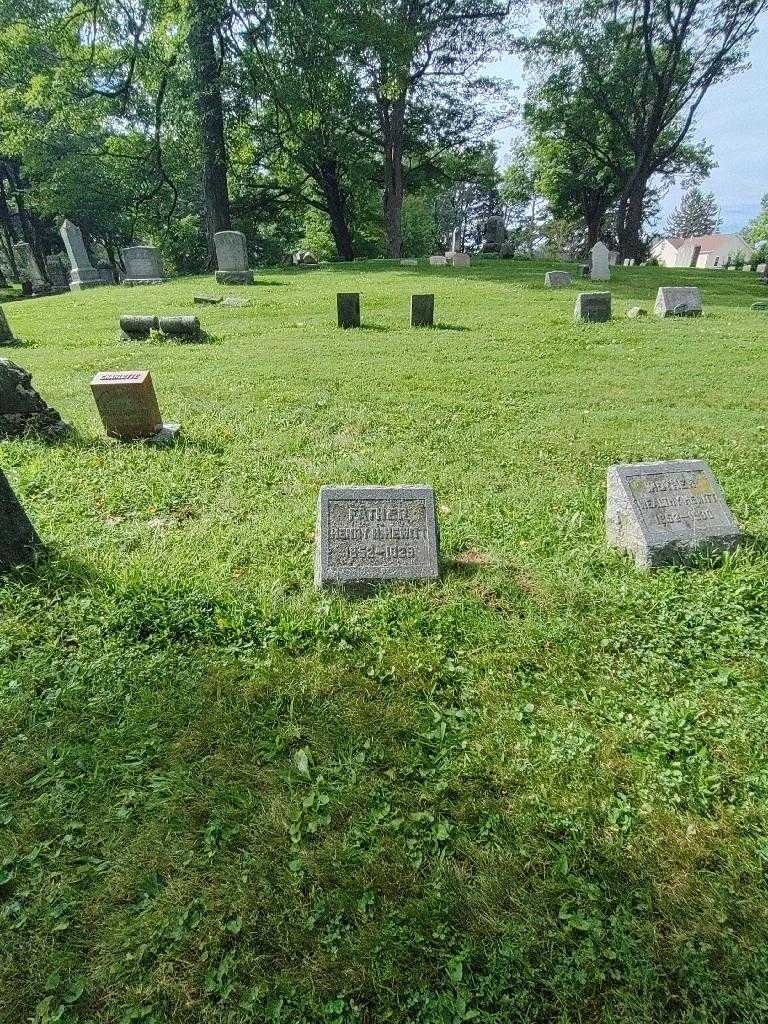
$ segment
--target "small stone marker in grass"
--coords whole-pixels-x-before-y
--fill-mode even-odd
[[[200,321],[196,316],[186,315],[159,317],[159,329],[162,334],[180,341],[199,341],[201,337]]]
[[[31,374],[8,359],[0,359],[0,438],[33,435],[51,440],[60,438],[71,430],[70,426],[62,420],[56,409],[49,407],[32,385]]]
[[[439,576],[439,538],[436,521],[434,491],[428,485],[410,486],[325,486],[321,488],[318,502],[315,561],[315,582],[317,586],[367,587],[384,581],[403,580],[436,580]]]
[[[451,258],[451,263],[454,268],[462,268],[469,267],[471,263],[470,255],[462,252],[453,252]]]
[[[662,462],[616,465],[608,468],[607,479],[606,532],[608,544],[632,554],[638,567],[649,568],[685,563],[698,553],[730,550],[741,541],[741,531],[725,501],[723,493],[708,465],[701,460],[674,460]]]
[[[759,274],[765,274],[768,268],[768,264],[765,263],[757,264],[756,271]]]
[[[97,373],[91,382],[91,389],[108,436],[123,440],[143,440],[154,439],[164,441],[174,438],[180,430],[179,424],[163,423],[150,373],[144,370],[127,371],[109,371]]]
[[[253,273],[249,268],[247,245],[245,235],[238,231],[219,231],[214,236],[218,268],[215,275],[217,283],[231,285],[252,285],[254,281]]]
[[[338,326],[342,328],[349,328],[360,327],[361,323],[360,306],[360,293],[337,293],[337,314]]]
[[[410,258],[400,259],[400,266],[417,266],[418,264],[417,259]]]
[[[429,256],[429,262],[430,266],[447,266],[447,257],[439,255]]]
[[[647,312],[644,308],[635,306],[636,307],[630,307],[627,312],[627,318],[633,319],[647,316]]]
[[[768,301],[758,301],[750,305],[751,310],[759,311],[768,312]]]
[[[33,562],[42,554],[43,546],[26,513],[19,502],[4,474],[0,470],[0,570],[6,570]]]
[[[126,314],[121,316],[119,322],[124,340],[139,340],[149,338],[151,331],[159,329],[159,324],[158,317],[150,315]]]
[[[201,305],[217,305],[223,303],[223,297],[210,296],[204,295],[195,295],[193,300],[194,304]]]
[[[557,288],[569,286],[572,282],[571,273],[563,271],[550,271],[545,274],[545,286],[551,288]]]
[[[611,320],[611,292],[588,292],[578,294],[575,306],[574,314],[576,321],[589,322],[605,322]]]
[[[700,292],[698,287],[677,287],[659,287],[655,307],[655,312],[658,317],[682,316],[702,316],[702,305]]]
[[[122,259],[126,268],[126,274],[122,283],[127,286],[157,284],[164,282],[164,275],[159,250],[151,246],[132,246],[121,250]]]
[[[411,327],[429,327],[433,326],[434,318],[434,294],[417,294],[411,296]]]
[[[251,304],[249,299],[231,296],[233,297],[226,297],[223,301],[222,305],[229,308],[238,308],[250,306]]]

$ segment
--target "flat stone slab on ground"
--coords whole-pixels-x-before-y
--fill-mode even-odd
[[[43,545],[27,515],[17,498],[3,472],[0,470],[0,570],[6,570],[35,561],[43,551]]]
[[[574,315],[576,320],[584,322],[608,322],[611,318],[611,292],[586,292],[578,295],[575,306]]]
[[[52,439],[59,438],[70,431],[71,427],[63,421],[56,409],[49,407],[32,385],[31,374],[8,359],[2,358],[0,362],[0,437],[9,437],[29,435],[37,435]]]
[[[568,286],[572,283],[571,273],[563,271],[550,271],[545,274],[545,286],[551,288],[558,288]]]
[[[108,371],[97,373],[91,382],[91,388],[107,435],[122,440],[135,440],[152,438],[162,430],[163,423],[150,373],[144,370],[128,371]]]
[[[239,308],[246,307],[251,305],[251,301],[248,299],[236,297],[228,297],[223,300],[222,306],[233,308]]]
[[[337,318],[338,326],[342,328],[349,328],[360,327],[361,323],[360,304],[360,293],[337,293]]]
[[[434,294],[415,294],[411,296],[411,327],[429,327],[433,326],[434,320]]]
[[[751,304],[751,310],[768,312],[768,301],[758,301]]]
[[[195,295],[193,299],[194,304],[201,305],[215,305],[220,304],[224,301],[222,297],[199,295]]]
[[[403,580],[436,580],[439,576],[439,537],[436,520],[434,490],[426,485],[404,486],[325,486],[321,488],[318,501],[315,564],[315,582],[318,587],[331,586],[365,587],[386,581]]]
[[[699,287],[689,286],[683,287],[676,286],[672,287],[659,287],[654,309],[656,315],[660,317],[681,316],[697,316],[702,315],[702,302]]]
[[[685,563],[698,553],[731,550],[741,539],[742,533],[727,505],[722,491],[709,466],[703,460],[673,460],[662,462],[617,465],[609,468],[607,474],[606,532],[608,544],[632,554],[638,567],[649,568]]]
[[[418,260],[410,258],[400,259],[400,266],[418,266]]]
[[[447,260],[445,256],[436,255],[438,256],[429,256],[429,262],[430,266],[447,266]]]

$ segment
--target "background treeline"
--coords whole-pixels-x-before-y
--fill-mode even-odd
[[[445,249],[457,227],[466,246],[476,245],[484,218],[503,215],[522,253],[545,247],[573,255],[602,236],[626,255],[642,255],[644,229],[670,179],[700,180],[712,166],[711,149],[691,138],[697,109],[708,88],[744,67],[756,21],[768,0],[593,0],[545,0],[532,13],[502,0],[154,0],[0,0],[0,258],[14,272],[12,243],[27,239],[40,256],[62,249],[56,228],[67,215],[108,260],[118,264],[120,247],[136,240],[159,244],[170,267],[182,273],[211,265],[213,233],[231,227],[245,231],[257,259],[271,264],[304,247],[324,259],[418,255]],[[514,50],[524,55],[529,84],[523,103],[486,70],[497,56]],[[515,115],[523,131],[502,172],[492,139]]]

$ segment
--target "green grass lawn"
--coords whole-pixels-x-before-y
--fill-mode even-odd
[[[583,1022],[765,1022],[768,1011],[768,316],[748,307],[768,294],[752,274],[639,268],[614,271],[612,323],[576,326],[572,311],[581,284],[545,291],[543,263],[488,263],[463,271],[378,265],[261,273],[249,308],[195,307],[212,342],[194,346],[118,341],[119,313],[191,312],[195,292],[222,292],[208,279],[185,279],[150,289],[109,288],[8,304],[7,318],[26,346],[1,352],[31,371],[39,391],[77,430],[57,446],[21,439],[0,446],[2,466],[52,554],[44,566],[8,575],[0,585],[0,1020],[9,1024],[264,1022],[275,1024]],[[444,575],[439,584],[397,586],[360,600],[313,590],[314,503],[323,483],[427,483],[437,489]],[[683,457],[707,459],[750,540],[720,565],[644,574],[604,544],[605,471],[611,463]],[[151,369],[164,417],[183,422],[183,438],[171,450],[106,441],[88,386],[97,369]],[[651,305],[660,283],[701,285],[706,311],[701,319],[626,320],[629,305]],[[336,290],[361,291],[364,328],[343,332],[334,326]],[[409,295],[435,292],[437,328],[408,329]]]

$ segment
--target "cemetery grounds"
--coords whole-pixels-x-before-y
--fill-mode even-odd
[[[752,274],[614,268],[612,323],[574,324],[575,294],[599,283],[544,290],[545,264],[515,261],[456,270],[376,264],[305,271],[260,271],[255,288],[220,289],[209,279],[181,279],[155,288],[108,288],[5,305],[8,319],[26,347],[5,350],[78,433],[58,445],[20,439],[2,444],[2,466],[52,555],[46,563],[0,580],[0,1021],[71,1024],[197,1022],[481,1022],[759,1022],[768,1016],[768,417],[768,316],[748,307],[768,294]],[[426,483],[437,490],[443,577],[438,584],[394,586],[357,600],[312,587],[317,490],[325,483]],[[609,464],[690,457],[708,460],[749,540],[722,561],[647,574],[604,544],[605,473]],[[168,449],[106,441],[88,385],[97,369],[151,369],[163,416],[184,425],[180,443]],[[197,345],[119,342],[117,318],[126,313],[198,313],[211,342]],[[660,284],[699,284],[706,311],[701,319],[624,319],[631,304],[651,308]],[[335,325],[335,292],[361,291],[363,328],[341,332]],[[410,293],[435,292],[435,329],[408,328]],[[200,292],[248,296],[249,308],[192,307]]]

